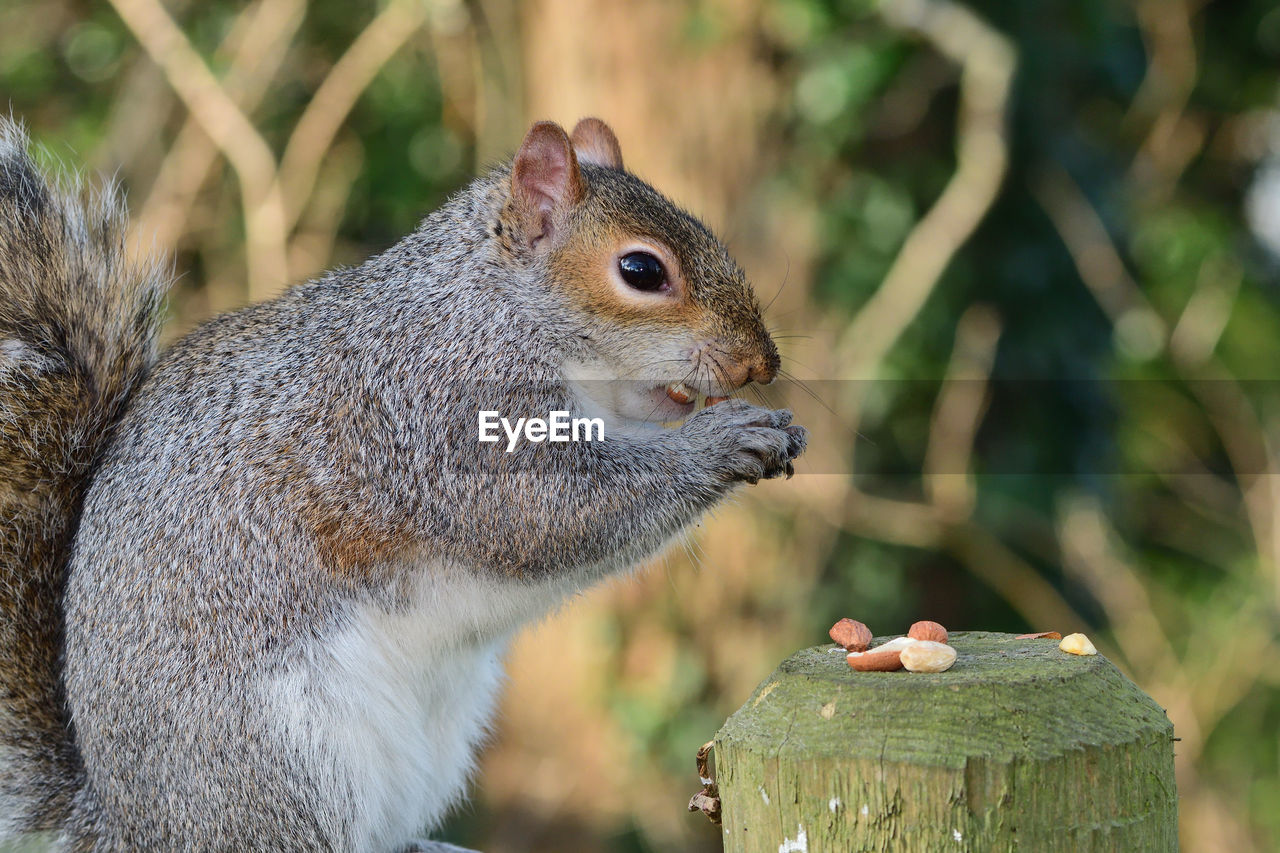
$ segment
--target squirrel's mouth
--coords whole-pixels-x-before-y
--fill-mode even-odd
[[[700,398],[705,406],[715,405],[728,399],[728,396],[702,395],[694,389],[689,388],[682,382],[673,382],[663,387],[668,398],[679,405],[686,405],[694,402]]]
[[[646,425],[653,427],[677,425],[705,406],[714,405],[729,399],[724,393],[729,390],[718,383],[688,380],[665,381],[660,377],[601,377],[598,372],[593,376],[586,370],[579,370],[580,378],[571,380],[584,402],[584,411],[597,411],[617,419],[619,424]]]
[[[649,416],[642,419],[657,423],[668,423],[682,421],[698,409],[722,402],[729,397],[705,394],[682,382],[672,382],[652,387],[646,395],[651,408]]]

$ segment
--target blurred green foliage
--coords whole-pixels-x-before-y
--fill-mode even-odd
[[[1255,636],[1275,659],[1278,592],[1265,527],[1280,520],[1252,515],[1245,493],[1276,478],[1238,448],[1280,441],[1278,265],[1257,243],[1241,210],[1266,146],[1255,139],[1280,108],[1280,11],[1272,0],[1167,4],[1108,0],[975,0],[967,4],[1013,41],[1019,62],[1009,118],[1012,158],[1000,196],[889,356],[860,430],[855,478],[865,492],[912,497],[960,316],[972,305],[990,305],[1003,321],[986,410],[974,447],[975,523],[1023,560],[1112,642],[1138,683],[1204,705],[1202,690],[1229,698],[1198,716],[1206,738],[1185,776],[1183,795],[1207,796],[1184,807],[1186,847],[1203,849],[1219,826],[1204,815],[1225,814],[1233,846],[1280,849],[1280,668],[1271,663],[1221,681],[1206,637]],[[780,153],[769,181],[810,202],[816,215],[808,316],[853,316],[880,284],[910,231],[935,201],[956,167],[956,70],[923,43],[885,25],[870,0],[780,0],[770,3],[694,3],[670,38],[693,54],[738,37],[721,5],[754,9],[751,37],[781,86],[763,129]],[[167,91],[137,83],[148,64],[131,34],[107,3],[30,1],[0,8],[0,94],[55,157],[123,171],[138,197],[151,173],[111,146],[131,108],[117,92],[158,99],[158,134],[170,142],[186,113]],[[346,264],[393,242],[477,169],[475,127],[452,114],[429,38],[412,39],[360,97],[338,140],[359,164],[342,205],[330,258]],[[833,534],[802,610],[800,635],[818,640],[838,616],[873,612],[884,625],[906,625],[923,614],[956,628],[1023,630],[1031,627],[1004,591],[971,581],[972,567],[947,548],[913,548],[850,529]],[[699,634],[668,602],[643,614],[673,639],[673,663],[661,680],[639,681],[620,674],[598,687],[603,710],[668,780],[688,778],[690,755],[740,697],[726,696],[697,646]],[[1180,360],[1158,330],[1108,314],[1082,277],[1080,253],[1069,246],[1052,211],[1054,175],[1065,175],[1101,225],[1138,291],[1168,329],[1178,328],[1199,293],[1225,301],[1225,324],[1208,359]],[[1095,502],[1178,658],[1166,672],[1135,650],[1114,618],[1135,602],[1109,599],[1066,568],[1065,506],[1082,497]],[[311,3],[281,73],[253,119],[277,154],[319,83],[381,4]],[[222,254],[244,238],[234,175],[222,169],[201,197],[225,216],[199,216],[177,251],[183,299],[229,283]],[[223,45],[246,7],[240,2],[167,3],[215,74],[228,67]],[[662,842],[640,825],[624,823],[596,843],[603,850],[655,850]],[[451,837],[476,843],[487,837],[482,803],[458,816]],[[762,599],[742,607],[765,625],[793,602]],[[623,655],[626,628],[609,629],[597,639],[608,655]],[[1192,54],[1178,53],[1178,22],[1189,26]],[[473,18],[504,4],[465,4]]]
[[[1268,563],[1250,534],[1239,493],[1210,511],[1179,494],[1169,477],[1211,477],[1245,488],[1260,469],[1237,470],[1211,420],[1222,416],[1240,430],[1257,429],[1236,413],[1214,412],[1190,385],[1242,378],[1244,401],[1264,425],[1260,439],[1274,440],[1280,388],[1273,380],[1280,355],[1277,264],[1256,245],[1241,210],[1256,163],[1230,148],[1241,118],[1280,107],[1280,13],[1273,2],[1207,3],[1194,18],[1195,80],[1181,111],[1203,140],[1181,165],[1142,164],[1139,152],[1154,118],[1134,103],[1148,75],[1149,45],[1131,4],[1111,2],[993,2],[968,4],[1017,43],[1020,62],[1010,121],[1014,152],[1004,191],[890,359],[889,376],[936,379],[931,390],[913,382],[897,385],[878,422],[867,426],[857,474],[872,489],[903,490],[901,473],[918,461],[958,314],[973,302],[994,306],[1004,321],[987,412],[975,448],[978,491],[977,520],[1020,551],[1085,614],[1105,623],[1105,613],[1063,572],[1054,552],[1028,546],[1028,511],[1050,520],[1065,492],[1096,497],[1178,642],[1178,619],[1209,618],[1227,634],[1234,614],[1257,613],[1275,652],[1276,600]],[[823,245],[814,293],[835,308],[854,310],[881,281],[907,230],[937,195],[953,164],[954,80],[932,90],[909,90],[938,79],[929,50],[886,33],[862,4],[798,2],[785,3],[797,83],[785,127],[796,150],[789,176],[819,198]],[[1164,354],[1131,346],[1099,307],[1034,189],[1047,169],[1064,169],[1092,205],[1142,293],[1172,327],[1207,276],[1237,277],[1239,288],[1211,370],[1187,375]],[[831,553],[812,622],[814,634],[856,602],[866,612],[889,613],[900,623],[927,612],[945,623],[1017,630],[1028,628],[996,591],[954,582],[965,573],[954,557],[847,537]],[[1202,780],[1247,804],[1259,850],[1280,846],[1279,693],[1273,667],[1210,735],[1199,769]],[[884,105],[913,97],[929,103],[900,108],[927,111],[907,131],[885,134]],[[1158,435],[1194,446],[1197,466],[1152,446]]]

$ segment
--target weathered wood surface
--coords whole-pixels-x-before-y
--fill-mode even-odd
[[[714,753],[723,811],[725,851],[840,853],[847,851],[1164,851],[1177,849],[1177,799],[1174,779],[1172,726],[1162,709],[1102,656],[1079,657],[1059,651],[1056,640],[1018,640],[1006,634],[954,633],[950,641],[960,654],[954,668],[942,674],[853,672],[833,645],[810,648],[788,658],[717,733]]]

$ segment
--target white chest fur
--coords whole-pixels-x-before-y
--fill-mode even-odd
[[[513,633],[523,624],[546,615],[582,584],[582,579],[528,583],[479,579],[469,574],[432,567],[423,570],[408,607],[390,612],[370,602],[353,607],[343,625],[286,674],[268,685],[268,699],[286,739],[312,760],[311,771],[320,779],[332,779],[336,808],[348,809],[351,848],[374,851],[398,849],[437,823],[463,793],[478,745],[484,738],[504,676],[500,659]]]

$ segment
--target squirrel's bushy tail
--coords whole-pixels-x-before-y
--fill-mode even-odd
[[[68,553],[93,465],[127,401],[154,361],[162,301],[169,279],[155,264],[132,264],[125,252],[126,209],[114,187],[92,192],[78,187],[62,190],[46,181],[28,157],[26,135],[16,123],[0,115],[0,839],[17,832],[58,829],[69,810],[80,768],[61,687],[62,599]]]

